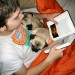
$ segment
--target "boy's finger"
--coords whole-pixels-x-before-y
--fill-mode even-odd
[[[59,58],[63,57],[63,52],[59,54]]]
[[[59,53],[63,52],[66,48],[61,48],[63,49],[58,49]]]
[[[60,43],[55,44],[52,48],[54,50],[56,50],[56,47],[60,45]]]
[[[56,20],[52,19],[51,20],[54,24],[58,24],[58,22]]]

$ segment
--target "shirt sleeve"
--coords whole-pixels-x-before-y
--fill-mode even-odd
[[[23,64],[23,63],[22,59],[17,56],[8,54],[9,55],[5,55],[3,58],[3,64],[1,72],[1,75],[9,75],[13,74],[13,73],[18,71],[21,67]]]
[[[5,46],[1,46],[1,48],[0,53],[1,51],[0,56],[1,57],[0,60],[1,61],[3,65],[2,64],[1,75],[9,75],[13,74],[13,73],[18,71],[22,66],[23,64],[23,60],[21,56],[21,54],[18,49],[18,52],[17,49],[18,48],[12,47],[8,44],[3,45]],[[1,43],[1,45],[2,45],[2,44]]]

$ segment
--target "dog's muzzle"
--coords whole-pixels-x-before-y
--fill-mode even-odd
[[[41,49],[37,49],[33,44],[32,47],[32,51],[37,52]]]

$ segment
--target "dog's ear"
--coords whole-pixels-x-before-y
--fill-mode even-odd
[[[33,18],[33,13],[28,13],[32,15]]]
[[[23,16],[24,15],[23,19],[26,19],[28,17],[26,12],[22,12]]]
[[[30,36],[30,40],[34,39],[36,35],[35,34],[31,34]]]
[[[32,24],[29,24],[26,26],[28,30],[32,30],[33,27]]]

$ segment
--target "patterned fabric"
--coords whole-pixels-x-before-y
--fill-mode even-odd
[[[14,34],[12,35],[12,39],[14,43],[21,45],[30,46],[30,33],[27,28],[24,28],[21,24],[16,30]]]
[[[19,0],[20,4],[22,8],[23,9],[32,8],[36,6],[36,0]]]

